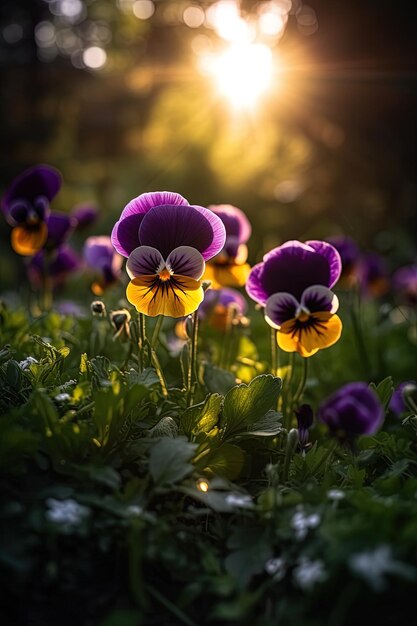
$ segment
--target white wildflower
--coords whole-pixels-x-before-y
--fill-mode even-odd
[[[248,508],[252,507],[252,499],[249,495],[241,494],[237,494],[231,493],[226,495],[225,502],[230,506],[232,506],[244,508]]]
[[[45,514],[48,521],[68,527],[79,525],[90,513],[89,509],[72,499],[61,500],[57,500],[53,498],[48,498],[46,502],[47,506],[49,507]]]
[[[307,558],[303,557],[293,572],[293,577],[296,584],[302,589],[308,591],[312,589],[316,584],[325,580],[327,576],[325,571],[323,562],[320,560],[316,560],[312,561]]]
[[[337,489],[332,489],[327,492],[327,497],[331,500],[335,501],[339,501],[343,499],[345,497],[345,493],[341,490]]]
[[[18,361],[18,365],[22,371],[30,368],[31,364],[37,364],[38,362],[38,360],[36,358],[29,356],[27,358],[19,362]]]
[[[143,509],[141,506],[137,505],[129,505],[126,510],[129,515],[132,516],[136,517],[141,515],[143,513]]]
[[[314,529],[319,525],[321,520],[320,516],[316,513],[311,514],[307,516],[302,510],[298,510],[294,515],[291,521],[291,525],[295,532],[296,540],[302,541],[307,535],[309,529]]]
[[[53,398],[58,402],[65,402],[70,400],[70,395],[67,393],[59,393]]]
[[[415,575],[415,568],[407,564],[394,559],[391,547],[383,544],[372,550],[354,554],[349,558],[349,566],[353,571],[367,581],[374,591],[381,592],[386,588],[387,584],[385,577],[386,574],[395,574],[403,578],[408,579]]]
[[[265,562],[265,571],[271,576],[273,576],[274,580],[279,581],[283,579],[285,575],[286,571],[286,563],[284,559],[280,557],[276,558],[272,558]]]

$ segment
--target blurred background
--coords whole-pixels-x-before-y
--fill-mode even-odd
[[[42,161],[61,169],[65,183],[51,208],[69,212],[75,204],[91,202],[100,209],[100,217],[89,234],[107,234],[126,203],[141,192],[166,189],[179,192],[194,204],[232,203],[247,212],[254,228],[249,250],[252,263],[260,259],[263,252],[291,237],[302,240],[344,233],[358,241],[362,248],[382,253],[391,269],[415,260],[417,185],[417,23],[411,4],[380,0],[309,0],[308,4],[300,0],[205,0],[2,0],[0,7],[0,59],[2,94],[0,102],[1,146],[0,194],[23,169]],[[3,219],[0,229],[2,256],[1,288],[10,289],[25,267],[9,247],[9,226]]]

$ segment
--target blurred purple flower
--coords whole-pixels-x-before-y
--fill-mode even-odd
[[[261,305],[265,305],[270,296],[281,292],[290,294],[299,301],[304,291],[311,286],[320,285],[331,289],[340,277],[341,269],[341,261],[339,253],[332,245],[321,241],[310,241],[303,243],[296,241],[289,241],[272,250],[263,257],[263,261],[252,268],[246,287],[249,296]]]
[[[98,278],[91,286],[92,292],[96,295],[102,295],[105,289],[118,281],[121,277],[121,270],[123,263],[123,257],[118,254],[113,248],[110,237],[106,236],[93,236],[86,239],[84,246],[83,255],[88,266],[96,272]]]
[[[301,449],[305,449],[307,447],[309,439],[309,429],[312,425],[314,420],[313,411],[310,405],[306,404],[303,404],[294,411],[296,416],[299,436],[299,441]]]
[[[223,248],[225,240],[225,229],[221,220],[208,209],[197,205],[189,205],[188,201],[179,194],[171,192],[154,192],[143,194],[132,200],[123,210],[119,219],[114,226],[111,237],[114,248],[123,256],[128,257],[138,246],[146,246],[156,248],[165,260],[175,248],[182,246],[188,246],[196,249],[202,256],[204,260],[212,258]]]
[[[394,414],[398,416],[407,410],[407,406],[404,399],[404,395],[406,394],[415,392],[417,389],[417,382],[412,380],[408,381],[405,381],[399,384],[394,391],[390,401],[389,408]]]
[[[340,433],[348,436],[365,435],[370,435],[376,433],[382,425],[384,418],[384,409],[376,393],[363,382],[354,382],[345,385],[330,396],[321,404],[318,410],[318,418],[327,425],[332,432],[336,434]]]
[[[374,252],[363,254],[361,258],[358,273],[359,271],[359,279],[362,291],[366,295],[373,297],[379,297],[385,295],[388,291],[390,287],[389,276],[385,261],[380,255]]]
[[[71,274],[79,270],[82,264],[78,256],[70,246],[64,244],[53,253],[48,255],[45,251],[41,250],[31,259],[28,265],[28,274],[30,282],[37,288],[43,288],[46,278],[50,279],[53,287],[56,287],[64,283]]]
[[[64,213],[54,212],[49,215],[47,222],[48,233],[46,241],[43,247],[48,251],[52,251],[57,249],[69,239],[76,225],[75,219],[69,215]]]
[[[417,306],[417,265],[410,265],[402,267],[395,272],[392,278],[393,286],[399,297],[407,304],[411,306]]]
[[[26,170],[14,179],[2,198],[2,209],[8,222],[13,228],[11,236],[11,243],[14,250],[20,255],[31,256],[43,247],[47,239],[48,231],[47,223],[50,212],[49,204],[60,189],[62,180],[59,171],[47,165],[38,165]]]
[[[356,241],[349,237],[345,236],[334,236],[327,238],[327,242],[336,248],[340,255],[342,264],[342,270],[340,279],[342,284],[347,287],[352,286],[357,278],[357,273],[360,260],[360,250]]]
[[[204,295],[204,300],[198,309],[198,313],[201,320],[207,320],[208,324],[222,331],[228,328],[232,321],[240,318],[247,312],[247,302],[241,293],[233,289],[225,288],[218,290],[208,289]]]
[[[210,205],[208,208],[214,212],[222,221],[225,227],[226,233],[226,238],[224,248],[219,254],[221,255],[223,251],[229,257],[234,257],[238,256],[239,248],[242,244],[246,244],[251,234],[251,226],[249,221],[244,212],[240,209],[234,206],[225,204],[219,205]]]
[[[75,219],[76,225],[76,230],[80,230],[88,227],[95,223],[98,217],[99,213],[98,209],[93,205],[85,203],[87,204],[83,204],[77,205],[72,209],[71,213],[71,217]]]

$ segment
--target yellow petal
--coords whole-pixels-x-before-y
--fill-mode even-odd
[[[296,351],[303,357],[308,357],[314,354],[320,349],[329,347],[338,341],[341,335],[342,329],[342,323],[339,317],[328,312],[318,312],[311,316],[315,322],[298,328],[295,319],[289,320],[283,323],[277,334],[278,345],[285,351],[291,352]]]
[[[203,280],[211,280],[211,288],[215,289],[219,289],[223,287],[241,287],[245,285],[251,269],[248,263],[240,265],[232,263],[223,265],[220,265],[207,263],[204,275],[203,276]]]
[[[35,254],[42,248],[46,241],[48,232],[47,226],[43,221],[35,228],[28,228],[25,226],[17,226],[12,230],[11,237],[11,244],[14,251],[23,256],[30,256]]]
[[[204,299],[204,294],[200,281],[185,276],[177,275],[172,275],[169,280],[161,281],[158,275],[154,275],[142,276],[134,278],[127,287],[126,296],[129,302],[135,306],[138,311],[152,317],[162,315],[176,318],[186,316],[195,311]]]

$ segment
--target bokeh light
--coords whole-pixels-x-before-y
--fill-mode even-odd
[[[152,17],[155,11],[155,7],[154,3],[150,0],[136,0],[133,5],[133,12],[135,16],[139,19],[146,20]]]
[[[86,67],[90,68],[95,70],[100,69],[106,64],[107,60],[107,55],[104,49],[97,46],[91,46],[84,51],[82,57],[84,63]]]

